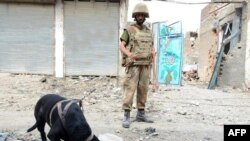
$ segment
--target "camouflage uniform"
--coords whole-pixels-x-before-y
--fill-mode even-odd
[[[148,87],[149,87],[151,64],[152,60],[151,59],[151,54],[153,46],[153,38],[150,30],[144,25],[142,26],[144,27],[139,27],[135,24],[131,24],[127,29],[125,29],[120,39],[126,42],[126,47],[132,52],[136,54],[139,58],[137,61],[137,59],[131,62],[130,63],[128,59],[126,61],[129,65],[126,66],[126,76],[123,87],[124,94],[125,96],[123,100],[123,109],[126,110],[130,110],[132,109],[133,99],[134,94],[137,89],[137,108],[140,109],[144,109],[147,98]]]
[[[151,65],[152,60],[155,58],[151,51],[154,51],[153,44],[153,39],[151,31],[143,24],[146,18],[149,18],[149,14],[147,6],[143,3],[138,3],[135,7],[132,13],[132,18],[135,18],[136,23],[129,26],[125,29],[123,34],[120,39],[121,39],[120,49],[123,55],[122,60],[122,66],[126,67],[126,77],[124,83],[124,98],[123,102],[124,116],[122,124],[124,128],[130,128],[130,112],[132,109],[133,97],[136,90],[137,90],[137,107],[138,109],[136,117],[136,121],[141,122],[148,122],[152,123],[153,122],[146,117],[145,112],[145,105],[147,98],[147,94],[148,90]],[[155,70],[152,71],[155,72]]]

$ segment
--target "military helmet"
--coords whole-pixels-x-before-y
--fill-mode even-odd
[[[137,13],[141,13],[145,14],[145,18],[149,18],[149,14],[148,9],[146,4],[142,3],[138,3],[134,8],[132,14],[132,18],[136,18],[135,17]]]

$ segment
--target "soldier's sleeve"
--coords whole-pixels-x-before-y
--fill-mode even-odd
[[[127,46],[128,43],[129,41],[129,35],[127,30],[125,28],[123,32],[123,33],[120,38],[120,41],[125,41]]]

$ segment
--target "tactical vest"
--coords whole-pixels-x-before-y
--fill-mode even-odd
[[[132,66],[133,65],[151,65],[152,60],[151,55],[151,54],[153,47],[153,37],[151,32],[145,25],[142,30],[138,29],[139,28],[134,25],[130,25],[127,29],[127,30],[129,34],[129,40],[128,49],[138,57],[138,59],[134,60],[132,61],[134,62],[130,62]]]

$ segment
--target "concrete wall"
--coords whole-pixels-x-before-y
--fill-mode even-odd
[[[185,34],[184,43],[183,59],[183,63],[184,65],[189,64],[198,64],[199,50],[199,45],[198,47],[199,41],[199,37],[196,38],[190,37],[190,32],[188,32]]]
[[[127,17],[129,2],[129,0],[121,0],[120,3],[120,27],[119,36],[122,36],[120,35],[124,32],[123,31],[127,24]],[[121,67],[121,53],[119,49],[119,55],[118,74],[119,72],[118,77],[119,75],[118,80],[120,86],[121,82],[122,81],[125,74],[125,70],[124,67]]]
[[[247,11],[247,20],[246,18],[247,23],[247,27],[246,32],[247,30],[246,43],[246,54],[245,59],[246,57],[245,64],[245,82],[248,86],[249,89],[250,87],[250,13],[248,12]],[[250,11],[250,4],[248,4],[247,7],[248,11],[249,11]],[[250,0],[247,1],[250,2]]]
[[[242,6],[243,8],[242,22],[241,29],[241,39],[239,43],[234,47],[230,49],[230,54],[226,56],[226,60],[222,73],[222,75],[218,82],[219,85],[223,86],[242,87],[244,91],[245,90],[249,90],[250,88],[250,12],[249,14],[250,6],[250,0],[246,0],[247,3],[243,4],[235,4],[234,7],[236,8]],[[243,1],[241,0],[233,0],[236,1]]]
[[[227,17],[229,21],[233,19],[236,15],[236,12],[232,13],[232,10],[236,9],[235,8],[243,6],[242,16],[241,25],[241,33],[240,37],[241,37],[239,41],[236,45],[231,47],[228,54],[226,55],[225,56],[223,63],[223,68],[220,73],[221,73],[221,78],[219,79],[218,80],[217,84],[222,87],[226,87],[228,86],[236,88],[241,88],[243,83],[244,83],[245,77],[245,63],[246,47],[246,43],[247,19],[247,10],[246,6],[241,5],[237,4],[232,4],[232,5],[223,11],[228,11],[230,15],[230,16]],[[227,15],[226,12],[225,15]],[[226,20],[224,21],[227,22]]]

